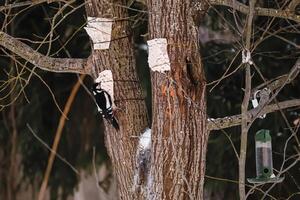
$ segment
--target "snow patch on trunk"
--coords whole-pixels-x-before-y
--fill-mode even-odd
[[[144,132],[140,137],[139,142],[139,148],[142,150],[146,150],[144,149],[150,148],[151,144],[151,129],[147,128]]]
[[[148,185],[147,182],[148,182],[150,167],[151,144],[151,129],[147,128],[146,128],[139,138],[139,142],[137,150],[136,159],[136,166],[134,174],[133,186],[132,188],[133,192],[137,192],[139,190],[145,190]],[[147,191],[142,191],[145,192]]]

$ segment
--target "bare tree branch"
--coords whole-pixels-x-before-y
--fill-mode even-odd
[[[293,0],[289,3],[288,8],[290,11],[295,11],[295,8],[298,7],[296,6],[300,4],[300,0]]]
[[[258,86],[254,89],[252,91],[252,96],[258,90],[263,88],[267,88],[272,92],[276,90],[284,85],[289,83],[295,79],[299,74],[300,70],[300,57],[296,62],[292,69],[291,68],[290,72],[277,78],[272,81],[265,83],[262,84]],[[299,106],[300,104],[300,100],[290,100],[288,101],[280,102],[277,107],[277,103],[267,106],[262,109],[261,106],[260,106],[255,109],[250,110],[247,114],[247,120],[248,122],[254,120],[257,116],[257,114],[262,115],[283,109],[291,107]],[[227,128],[240,125],[241,123],[241,115],[233,115],[235,116],[223,117],[225,118],[212,119],[208,119],[208,129],[211,130],[218,130]],[[260,97],[259,94],[258,92],[258,97]],[[263,109],[260,111],[258,110]]]
[[[251,76],[251,57],[250,50],[251,46],[252,28],[253,21],[256,2],[258,0],[253,0],[248,3],[250,7],[248,11],[248,16],[246,21],[245,40],[245,50],[242,51],[244,57],[244,53],[249,54],[250,54],[250,58],[247,62],[243,57],[243,63],[246,62],[245,65],[245,90],[243,100],[241,106],[241,135],[240,143],[239,166],[239,196],[241,200],[246,200],[245,181],[245,169],[247,149],[247,141],[248,131],[251,125],[252,124],[247,121],[247,116],[249,101],[251,97],[251,81],[252,83]]]
[[[39,192],[38,198],[39,200],[43,200],[44,199],[49,179],[52,169],[56,154],[58,147],[62,134],[63,129],[67,118],[64,116],[67,116],[69,112],[80,87],[80,81],[76,81],[78,82],[74,85],[70,94],[64,108],[64,115],[61,115],[58,126],[56,131],[54,140],[52,145],[51,152],[49,156],[47,166]],[[81,75],[79,79],[84,80],[85,75]]]
[[[47,2],[49,5],[49,3],[58,2],[66,2],[67,4],[68,0],[32,0],[30,1],[16,2],[18,3],[14,2],[14,3],[2,6],[0,6],[0,12],[4,10],[8,10],[13,8],[17,8],[27,6],[31,6]]]
[[[299,74],[300,70],[300,57],[296,62],[295,64],[289,72],[289,73],[283,75],[277,78],[276,78],[269,82],[264,83],[258,86],[252,90],[252,96],[257,91],[263,88],[267,88],[272,92],[276,90],[284,85],[288,84],[294,80]],[[259,93],[258,96],[259,98]]]
[[[43,55],[30,47],[24,43],[7,34],[3,32],[0,32],[0,45],[11,51],[26,60],[35,65],[41,69],[53,72],[68,72],[84,74],[92,74],[92,56],[86,59],[63,58],[54,58]]]
[[[263,16],[275,17],[293,20],[293,21],[300,22],[300,15],[298,15],[294,12],[290,12],[292,11],[288,8],[284,10],[267,8],[255,7],[254,11],[254,15]],[[230,7],[242,13],[247,14],[249,13],[249,6],[246,5],[235,0],[209,0],[209,3],[212,5],[218,5]]]
[[[241,119],[242,119],[241,115],[234,115],[228,117],[213,119],[208,119],[207,126],[210,131],[213,130],[218,130],[236,126],[239,126],[241,123]],[[289,100],[277,103],[272,104],[264,107],[260,113],[261,115],[266,114],[274,112],[279,110],[288,108],[293,107],[300,106],[300,99],[296,99],[292,100]],[[247,121],[252,121],[253,119],[257,117],[258,108],[254,108],[256,109],[249,110],[247,113]]]

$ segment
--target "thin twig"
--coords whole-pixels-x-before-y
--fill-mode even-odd
[[[267,8],[255,7],[254,10],[254,15],[260,16],[264,16],[275,17],[293,20],[293,21],[300,22],[300,15],[298,15],[294,12],[290,12],[292,11],[289,9],[284,9],[286,10]],[[226,6],[234,9],[242,13],[247,14],[248,14],[251,6],[248,6],[235,0],[209,0],[209,2],[211,5],[215,5]]]
[[[43,200],[44,198],[44,196],[47,186],[50,175],[54,161],[55,157],[55,153],[52,153],[57,151],[59,142],[62,134],[62,131],[64,127],[66,118],[65,116],[67,116],[70,110],[71,106],[74,101],[76,95],[80,87],[80,81],[77,81],[72,90],[65,106],[64,111],[63,110],[64,115],[61,115],[58,127],[56,132],[54,141],[51,149],[52,149],[51,153],[49,157],[47,166],[43,180],[39,193],[38,198],[38,200]],[[80,79],[84,79],[85,75],[81,75]]]
[[[72,169],[72,171],[73,171],[78,175],[80,175],[78,170],[70,163],[63,157],[58,153],[52,150],[50,146],[45,142],[33,131],[32,127],[28,124],[26,124],[26,125],[28,129],[35,138],[44,146],[52,153],[58,158]]]

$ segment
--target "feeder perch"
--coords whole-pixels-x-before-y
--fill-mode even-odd
[[[249,183],[279,183],[283,181],[284,177],[276,177],[273,172],[273,168],[272,151],[271,137],[269,131],[270,130],[261,129],[263,130],[258,131],[255,136],[256,157],[256,173],[257,177],[255,178],[249,178],[247,179]]]

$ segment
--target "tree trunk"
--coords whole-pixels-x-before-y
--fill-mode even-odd
[[[140,135],[144,128],[148,126],[148,121],[145,104],[140,86],[139,86],[135,68],[133,49],[130,37],[123,37],[129,35],[126,8],[122,7],[123,0],[113,2],[92,0],[86,5],[88,17],[104,17],[114,19],[111,45],[109,50],[93,51],[93,62],[96,66],[95,79],[99,72],[106,68],[111,69],[113,73],[115,86],[115,101],[118,108],[116,115],[121,128],[117,133],[110,125],[106,124],[106,143],[118,181],[119,191],[121,199],[178,199],[202,199],[205,168],[205,159],[208,134],[206,127],[205,79],[197,42],[197,31],[193,24],[192,16],[189,12],[190,4],[183,0],[178,0],[170,2],[157,0],[148,0],[150,38],[167,38],[168,44],[168,52],[171,63],[171,71],[164,74],[151,72],[153,99],[153,115],[150,176],[148,176],[147,195],[141,193],[135,194],[131,190],[137,144],[132,137]]]
[[[202,63],[197,42],[197,29],[194,25],[191,9],[191,1],[181,0],[175,0],[171,1],[163,0],[148,0],[149,20],[149,27],[150,39],[157,38],[166,38],[168,45],[167,47],[171,65],[171,71],[165,73],[151,72],[152,86],[153,117],[152,130],[152,140],[151,165],[149,181],[149,199],[165,199],[170,200],[179,199],[203,199],[203,191],[205,168],[205,161],[208,133],[206,126],[206,103],[205,94],[206,82]]]
[[[133,177],[136,153],[137,141],[136,136],[139,136],[144,129],[149,126],[147,111],[144,97],[139,82],[136,71],[132,39],[128,30],[129,26],[127,12],[127,8],[123,7],[125,1],[119,0],[114,1],[100,0],[92,0],[86,3],[87,17],[101,17],[113,19],[112,41],[108,50],[93,50],[93,63],[95,67],[95,71],[94,78],[98,77],[98,73],[105,69],[109,69],[113,72],[114,86],[114,97],[117,108],[114,113],[120,126],[120,130],[116,131],[110,124],[106,123],[105,130],[106,146],[114,168],[114,172],[117,178],[120,199],[124,200],[141,199],[138,194],[134,194],[131,189],[133,184]]]

